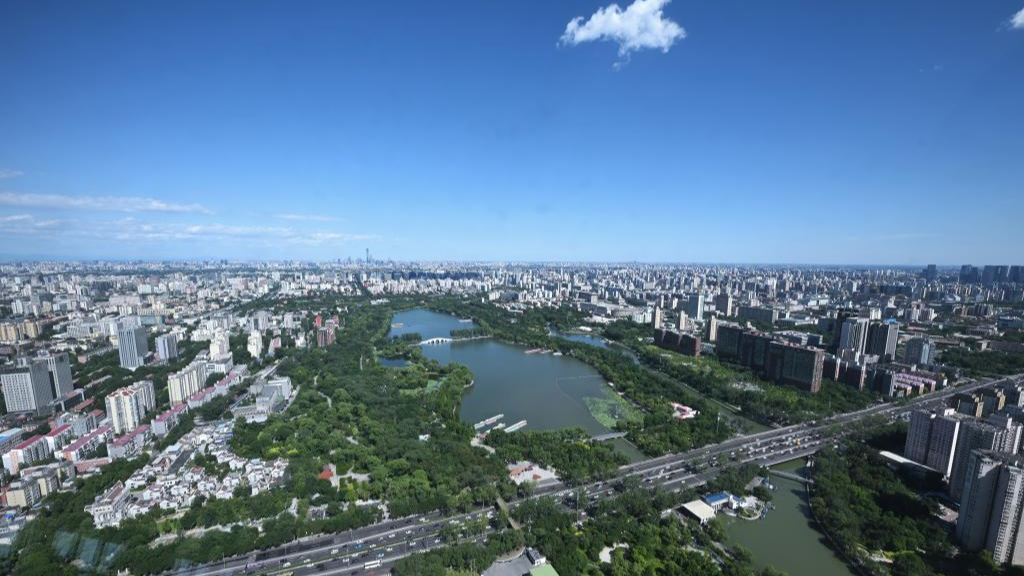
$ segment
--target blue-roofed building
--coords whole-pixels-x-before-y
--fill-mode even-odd
[[[12,428],[0,431],[0,455],[7,452],[19,443],[23,436],[23,430],[20,428]]]
[[[726,492],[719,492],[721,493],[712,494],[704,497],[702,500],[716,512],[720,511],[724,507],[733,507],[733,499],[732,495]]]

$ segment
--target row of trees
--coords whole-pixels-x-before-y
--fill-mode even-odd
[[[777,575],[781,573],[773,569],[757,571],[749,554],[723,552],[721,527],[716,525],[703,529],[672,514],[664,515],[663,511],[674,508],[693,495],[630,488],[616,498],[603,500],[586,508],[589,520],[579,525],[577,513],[566,511],[549,499],[541,499],[522,503],[514,513],[516,519],[531,526],[526,537],[527,544],[542,549],[561,576],[645,576],[651,574],[730,576]],[[601,550],[615,546],[610,563],[599,563],[598,557]]]
[[[745,416],[766,424],[786,425],[816,419],[836,413],[860,409],[868,406],[877,400],[876,396],[830,380],[823,381],[821,392],[810,394],[789,386],[763,381],[748,369],[724,364],[712,357],[687,357],[646,343],[645,338],[651,335],[651,328],[626,321],[618,321],[608,326],[604,332],[607,337],[632,348],[645,365],[686,383],[706,396],[740,408]],[[754,384],[746,386],[736,384]]]
[[[969,574],[973,576],[1004,576],[1024,574],[1020,567],[998,567],[987,553],[958,552],[949,532],[940,526],[937,518],[938,506],[936,502],[920,495],[905,478],[892,470],[877,452],[878,448],[902,443],[905,438],[905,426],[888,425],[862,429],[856,436],[858,441],[848,442],[838,449],[827,448],[817,453],[812,470],[811,507],[816,518],[844,556],[856,562],[861,572],[886,576],[929,576],[941,574]],[[891,563],[879,563],[871,558],[877,551],[892,559]]]

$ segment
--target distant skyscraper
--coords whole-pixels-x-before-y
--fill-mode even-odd
[[[959,279],[960,283],[977,283],[981,279],[977,267],[970,265],[963,265],[960,270]]]
[[[161,360],[169,360],[178,357],[177,338],[177,334],[173,333],[157,336],[155,341],[156,345],[157,353]]]
[[[21,365],[4,370],[0,375],[0,382],[7,412],[34,412],[38,414],[46,414],[50,412],[52,403],[54,399],[47,362],[40,359],[24,359]]]
[[[884,362],[890,362],[894,360],[898,340],[899,328],[899,324],[893,321],[885,322],[873,322],[869,325],[866,342],[865,353],[872,355],[877,355]]]
[[[937,279],[937,266],[934,264],[930,264],[923,270],[923,277],[929,281],[933,281]]]
[[[121,367],[133,370],[145,364],[145,358],[149,351],[146,329],[140,326],[132,328],[121,328],[118,332],[118,347]]]
[[[968,455],[965,476],[965,485],[956,527],[956,535],[964,549],[970,551],[986,550],[990,552],[994,561],[1000,564],[1024,565],[1024,535],[1021,530],[1024,513],[1024,465],[1019,456],[991,451],[975,450]]]
[[[687,316],[685,311],[680,310],[679,315],[677,322],[677,329],[682,332],[686,330],[687,324]]]

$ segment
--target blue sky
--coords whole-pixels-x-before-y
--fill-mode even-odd
[[[0,4],[0,258],[342,258],[364,254],[401,259],[467,259],[925,264],[1018,263],[1024,240],[1024,0],[885,2],[639,0],[610,9],[608,0],[552,2],[51,2],[35,0]]]

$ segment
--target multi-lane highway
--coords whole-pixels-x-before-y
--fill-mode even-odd
[[[615,479],[571,487],[559,482],[552,482],[536,488],[529,498],[554,497],[561,499],[582,497],[591,502],[613,496],[619,480],[632,476],[643,486],[677,490],[701,485],[713,478],[726,466],[746,462],[754,462],[768,466],[813,454],[822,447],[834,443],[851,431],[849,425],[869,417],[878,416],[893,419],[904,417],[912,410],[934,408],[944,403],[953,394],[997,384],[997,380],[967,383],[905,401],[877,405],[863,410],[839,415],[819,421],[790,426],[734,438],[722,443],[676,454],[672,454],[621,467]],[[446,545],[440,534],[446,525],[465,533],[465,541],[485,540],[492,529],[488,526],[482,533],[470,534],[467,527],[472,523],[487,521],[493,516],[493,509],[488,508],[444,517],[438,512],[388,521],[343,533],[313,536],[276,548],[226,559],[221,562],[173,571],[174,576],[224,576],[237,573],[270,574],[378,575],[386,574],[397,560],[410,554]]]

